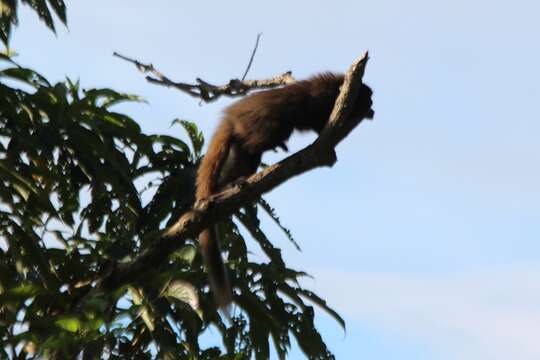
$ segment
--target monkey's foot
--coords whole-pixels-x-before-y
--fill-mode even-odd
[[[247,182],[247,177],[243,177],[243,176],[236,179],[228,184],[227,187],[228,188],[238,187],[240,189],[244,188],[246,186]]]

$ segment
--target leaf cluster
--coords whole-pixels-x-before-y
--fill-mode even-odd
[[[0,40],[7,45],[14,26],[18,25],[18,12],[20,3],[29,6],[45,24],[50,30],[55,31],[55,20],[54,22],[53,14],[65,25],[67,24],[66,7],[63,0],[0,0]]]
[[[96,281],[116,263],[128,262],[159,237],[164,229],[192,206],[195,173],[202,154],[203,136],[194,123],[182,120],[172,122],[185,130],[185,141],[168,135],[144,134],[132,118],[115,110],[115,104],[142,100],[137,97],[108,89],[82,90],[78,82],[67,81],[52,84],[35,71],[20,66],[3,56],[0,71],[0,344],[0,356],[22,359],[37,357],[64,358],[83,358],[252,359],[268,359],[271,344],[280,358],[285,358],[293,336],[304,353],[311,359],[333,358],[314,325],[313,303],[319,306],[344,325],[343,321],[319,296],[299,286],[299,278],[306,274],[287,267],[280,253],[260,228],[259,213],[263,212],[277,223],[289,238],[294,241],[269,204],[263,201],[246,207],[218,225],[234,290],[235,307],[229,320],[215,310],[195,238],[190,240],[164,262],[133,283],[105,292],[94,292]],[[247,245],[253,238],[264,254],[264,259],[253,259]],[[208,332],[220,334],[221,344],[206,340]]]

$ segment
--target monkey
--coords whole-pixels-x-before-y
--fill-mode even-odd
[[[222,119],[210,141],[207,152],[202,160],[197,173],[195,199],[199,201],[222,190],[227,185],[246,178],[255,173],[261,162],[262,153],[279,148],[288,151],[286,143],[294,130],[305,131],[312,130],[319,134],[328,121],[344,79],[342,74],[326,72],[314,76],[308,79],[278,88],[257,92],[245,97],[226,108]],[[199,242],[204,265],[208,274],[209,284],[218,308],[225,309],[232,301],[232,294],[228,276],[224,264],[215,228],[209,228],[202,231],[199,236]],[[367,85],[362,84],[356,101],[353,107],[351,116],[372,119],[374,115],[372,108],[372,90]]]

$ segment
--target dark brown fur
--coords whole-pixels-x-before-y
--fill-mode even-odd
[[[286,148],[285,144],[294,129],[302,131],[313,130],[319,133],[326,125],[343,81],[343,74],[324,73],[305,80],[280,88],[256,93],[242,99],[227,108],[223,119],[212,138],[207,152],[199,168],[197,178],[196,200],[204,199],[217,192],[229,183],[252,174],[258,169],[263,152],[280,147]],[[206,229],[199,236],[200,246],[211,287],[218,306],[222,308],[231,303],[232,296],[228,278],[221,256],[219,242],[213,229]],[[368,86],[362,85],[352,115],[370,119],[373,115],[371,97],[372,91]]]

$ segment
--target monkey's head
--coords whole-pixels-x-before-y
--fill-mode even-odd
[[[374,115],[374,111],[372,108],[372,100],[371,98],[373,93],[370,87],[364,84],[362,84],[359,90],[356,103],[355,104],[352,113],[353,116],[358,117],[369,119],[373,119]]]

